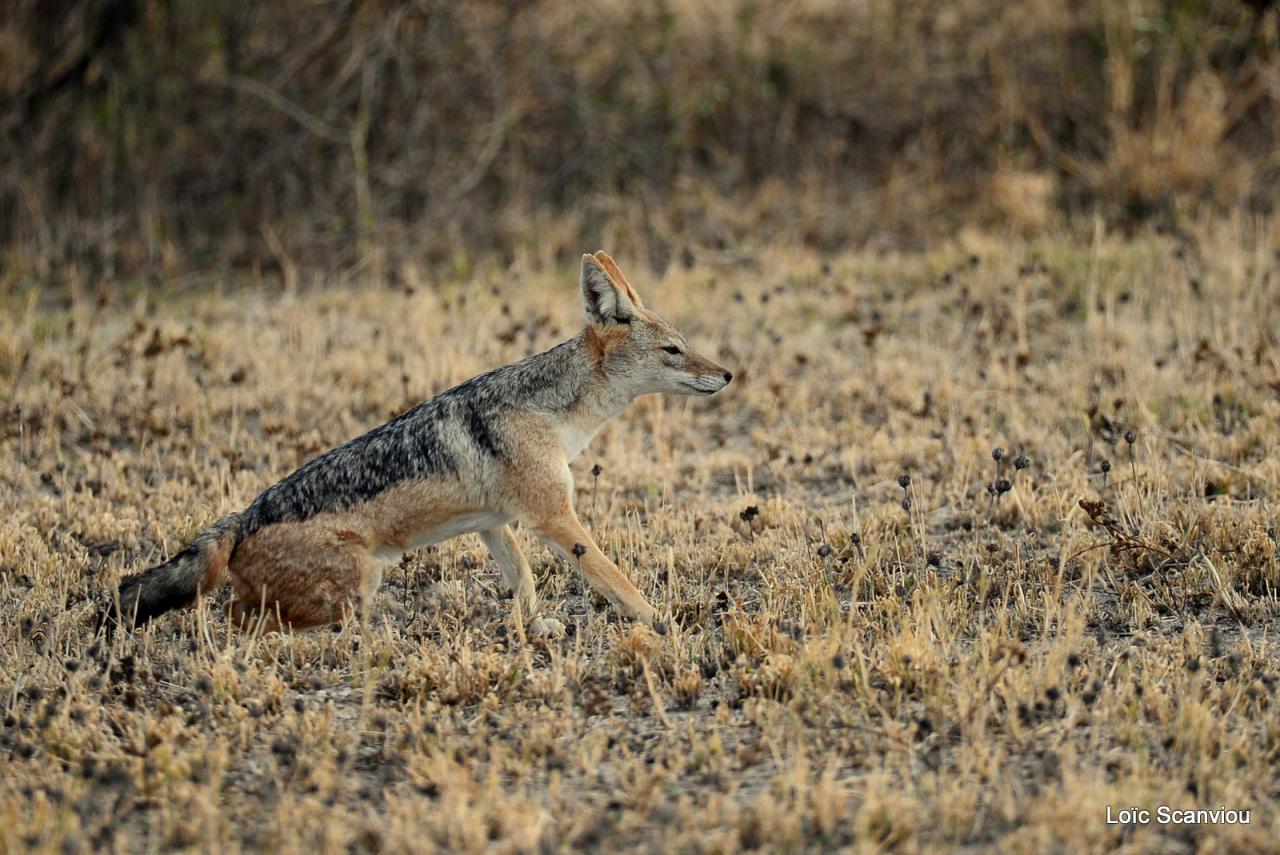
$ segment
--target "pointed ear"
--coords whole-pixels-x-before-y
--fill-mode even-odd
[[[584,254],[582,261],[580,282],[583,294],[585,310],[589,322],[595,324],[629,324],[636,311],[636,307],[624,289],[613,282],[597,259],[591,255]]]
[[[601,265],[611,280],[625,292],[634,305],[638,308],[643,309],[643,304],[638,294],[625,277],[619,267],[610,256],[601,250],[594,253],[594,257]]]

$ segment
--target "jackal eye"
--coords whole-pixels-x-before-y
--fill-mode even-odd
[[[681,353],[681,349],[677,346],[673,345],[669,345],[662,348],[666,353],[674,355],[678,355]]]

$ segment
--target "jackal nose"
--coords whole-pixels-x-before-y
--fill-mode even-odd
[[[732,373],[726,370],[723,375],[725,382],[727,383],[731,381],[733,377]]]

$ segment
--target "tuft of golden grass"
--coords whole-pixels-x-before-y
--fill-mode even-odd
[[[149,565],[307,459],[455,382],[565,339],[580,323],[574,279],[568,270],[481,268],[455,281],[427,281],[405,268],[395,285],[263,291],[232,280],[198,292],[11,295],[0,324],[0,851],[264,848],[281,851],[620,849],[1107,850],[1114,848],[1259,851],[1277,838],[1277,488],[1280,484],[1277,259],[1262,229],[1221,222],[1183,233],[1033,241],[972,234],[923,254],[814,254],[780,246],[734,257],[703,253],[639,290],[736,376],[728,391],[710,400],[644,398],[602,432],[576,465],[579,510],[603,546],[673,618],[667,637],[617,621],[568,568],[527,542],[548,610],[574,629],[567,640],[532,644],[512,624],[496,570],[471,536],[417,553],[388,573],[372,614],[313,634],[256,636],[231,630],[211,602],[107,643],[89,631],[90,598],[124,574]],[[1187,828],[1107,826],[1107,805],[1251,808],[1252,825]]]

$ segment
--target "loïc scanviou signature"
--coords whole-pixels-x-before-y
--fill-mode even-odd
[[[1216,809],[1179,809],[1164,805],[1157,806],[1154,810],[1136,807],[1115,809],[1107,805],[1106,824],[1139,825],[1157,824],[1164,825],[1234,825],[1251,823],[1251,810],[1228,809],[1224,806]]]

